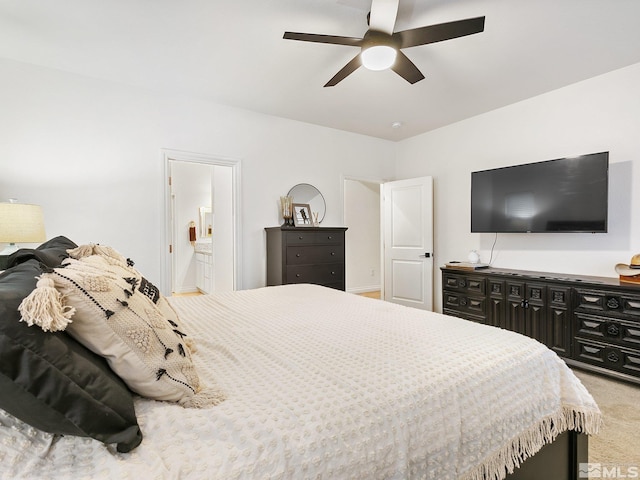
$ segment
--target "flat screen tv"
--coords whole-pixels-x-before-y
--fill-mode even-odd
[[[580,156],[474,172],[471,175],[471,231],[481,233],[531,233],[554,232],[585,232],[596,233],[607,232],[608,206],[608,151]]]

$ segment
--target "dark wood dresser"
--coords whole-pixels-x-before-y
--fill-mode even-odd
[[[322,285],[341,290],[345,290],[345,227],[274,227],[266,228],[267,254],[267,286],[298,283],[309,283]]]
[[[636,383],[640,383],[640,285],[621,282],[617,278],[587,276],[490,268],[471,271],[442,267],[443,313],[511,330],[534,338],[548,346],[568,363]]]

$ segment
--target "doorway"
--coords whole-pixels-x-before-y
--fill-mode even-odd
[[[346,247],[346,286],[348,292],[362,294],[378,291],[385,300],[428,310],[432,310],[433,280],[433,234],[432,177],[424,177],[394,182],[353,177],[343,177],[343,223],[348,227]],[[412,217],[412,221],[403,221],[406,214]],[[385,252],[385,245],[389,246]]]
[[[380,186],[383,180],[368,179],[353,177],[343,177],[343,224],[349,228],[346,232],[346,291],[359,294],[368,294],[373,293],[379,296],[382,287],[381,280],[382,276],[381,267],[381,233]]]
[[[167,294],[208,293],[216,291],[228,291],[240,288],[239,267],[239,173],[239,161],[202,154],[169,150],[163,150],[166,183],[165,194],[165,232],[167,248],[162,277],[163,291]]]

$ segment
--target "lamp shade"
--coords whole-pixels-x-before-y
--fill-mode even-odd
[[[0,243],[33,243],[42,242],[46,240],[42,209],[37,205],[13,203],[0,203]]]

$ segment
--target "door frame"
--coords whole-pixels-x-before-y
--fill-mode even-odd
[[[171,295],[173,269],[171,247],[173,243],[172,207],[170,177],[170,161],[176,161],[205,164],[213,166],[223,166],[232,168],[232,210],[233,220],[232,224],[234,239],[233,245],[234,265],[233,269],[234,273],[233,290],[242,289],[243,282],[241,274],[242,270],[242,257],[241,240],[242,236],[240,219],[241,203],[241,160],[213,155],[162,148],[161,155],[164,171],[163,178],[164,212],[164,237],[161,267],[161,290],[166,295]]]

